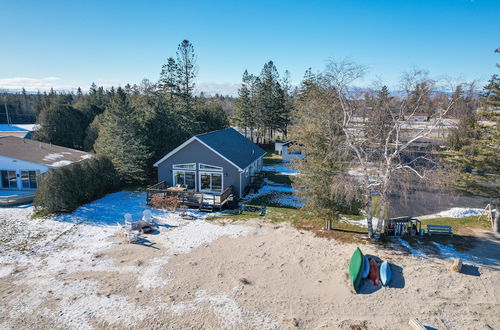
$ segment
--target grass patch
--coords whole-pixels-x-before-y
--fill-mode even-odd
[[[282,184],[290,186],[292,182],[289,175],[278,174],[277,172],[267,171],[265,171],[266,177],[267,178],[271,181],[275,183]]]
[[[285,205],[280,202],[280,199],[288,199],[292,200],[294,198],[291,192],[274,191],[267,194],[263,194],[256,197],[252,199],[247,203],[248,205],[269,206],[273,207],[292,208],[297,208],[289,205]]]
[[[427,224],[442,225],[451,226],[454,233],[458,233],[465,228],[475,228],[487,230],[491,230],[491,224],[489,220],[484,216],[468,216],[470,217],[458,218],[447,218],[447,217],[428,219],[422,220],[422,227],[425,228]]]
[[[283,163],[283,159],[281,155],[275,154],[275,153],[271,151],[267,151],[266,155],[263,158],[263,165],[265,166],[269,166],[278,164]]]

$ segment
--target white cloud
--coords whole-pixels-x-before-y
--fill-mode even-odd
[[[17,91],[21,91],[23,88],[30,92],[44,91],[48,91],[52,88],[58,91],[75,91],[79,86],[75,84],[69,84],[59,77],[32,78],[26,77],[15,77],[11,78],[0,78],[0,90]],[[219,94],[224,95],[237,96],[238,90],[241,84],[233,83],[200,82],[196,86],[196,93],[203,92],[206,94],[211,95]],[[115,79],[100,79],[95,81],[96,85],[108,88],[112,86],[121,86],[126,85],[121,80]],[[87,91],[92,82],[80,86],[83,91]]]
[[[64,89],[73,89],[73,86],[65,85],[61,82],[61,78],[57,77],[34,78],[24,77],[14,77],[12,78],[0,78],[0,89],[18,91],[22,90],[23,87],[28,91],[46,91],[52,88],[59,90]]]
[[[24,88],[29,92],[48,91],[52,88],[58,91],[75,91],[79,87],[81,87],[83,91],[87,91],[92,82],[79,86],[75,84],[69,84],[63,81],[63,79],[59,77],[31,78],[26,77],[15,77],[11,78],[0,78],[0,90],[16,91],[20,91]],[[95,81],[96,85],[108,88],[112,86],[117,86],[121,85],[121,81],[116,79],[107,80]]]
[[[237,96],[239,87],[242,85],[234,83],[219,83],[207,82],[203,82],[196,85],[196,90],[198,93],[203,91],[206,94],[211,95],[220,94],[224,95]]]

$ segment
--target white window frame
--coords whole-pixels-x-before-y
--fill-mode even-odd
[[[183,169],[179,169],[177,170],[173,170],[172,173],[172,180],[173,186],[175,186],[177,185],[176,178],[177,173],[181,172],[184,173],[184,182],[185,180],[185,174],[186,172],[191,173],[193,173],[195,177],[194,183],[195,183],[194,191],[197,191],[197,185],[196,174],[196,170],[189,170]]]
[[[34,190],[38,189],[39,182],[38,181],[39,174],[37,170],[21,170],[23,169],[19,170],[19,177],[20,181],[21,189],[27,189]],[[22,173],[24,172],[28,172],[28,183],[30,186],[30,187],[27,188],[23,187],[23,180]],[[29,176],[29,172],[34,172],[35,174],[35,182],[36,186],[35,188],[31,187],[31,183],[31,181]],[[19,182],[18,183],[19,185]]]
[[[219,171],[223,171],[223,167],[216,166],[212,165],[205,164],[203,163],[199,163],[198,165],[198,169],[201,171],[211,171],[209,172],[215,171],[215,172]],[[203,166],[212,167],[208,169],[206,168],[202,168],[202,166]]]
[[[185,163],[181,164],[173,164],[172,167],[173,169],[178,170],[187,170],[196,171],[196,163]],[[181,166],[192,166],[190,167],[179,167]]]
[[[224,173],[221,171],[199,171],[198,174],[198,179],[199,191],[201,192],[218,194],[222,193],[224,190]],[[201,182],[201,178],[203,174],[210,175],[210,178],[212,174],[217,174],[221,175],[221,190],[219,191],[207,190],[203,190],[201,189],[202,185]],[[212,187],[212,180],[211,178],[210,183],[211,189]]]
[[[0,174],[0,187],[2,187],[2,189],[20,189],[19,186],[20,186],[18,174],[18,170],[16,169],[1,169],[1,171],[6,171],[9,183],[9,187],[4,187],[3,184],[2,179]],[[10,177],[8,173],[9,172],[14,172],[15,174],[16,183],[16,187],[10,187]]]

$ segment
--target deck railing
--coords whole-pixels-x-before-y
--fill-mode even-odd
[[[212,210],[216,209],[220,210],[233,198],[232,191],[232,186],[227,187],[222,193],[206,193],[190,191],[183,191],[169,190],[167,183],[163,181],[156,184],[146,189],[147,195],[147,204],[149,205],[154,196],[160,194],[164,197],[170,197],[177,196],[179,205],[207,210]]]
[[[16,192],[12,190],[13,194],[12,195],[2,196],[0,196],[0,206],[12,206],[16,205],[29,203],[32,202],[35,196],[35,192],[27,192],[16,194]]]

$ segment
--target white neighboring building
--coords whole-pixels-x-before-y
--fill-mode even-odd
[[[277,140],[275,143],[275,153],[281,155],[285,160],[294,159],[300,158],[301,159],[305,158],[305,153],[301,150],[289,150],[289,146],[290,147],[295,143],[292,141],[283,141]]]
[[[5,136],[14,136],[22,138],[31,138],[35,129],[38,126],[35,124],[0,124],[0,137]]]
[[[17,190],[32,190],[38,188],[38,177],[52,168],[63,166],[86,159],[91,158],[91,154],[81,151],[40,142],[11,136],[0,137],[0,189]]]

